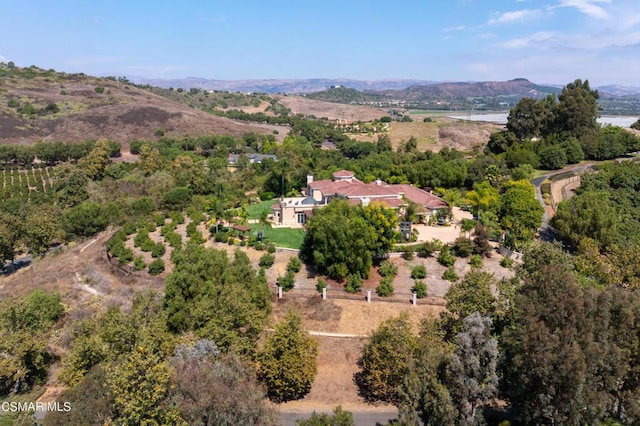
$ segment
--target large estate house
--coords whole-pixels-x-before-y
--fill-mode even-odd
[[[379,202],[390,208],[397,210],[399,215],[404,214],[407,206],[411,203],[415,204],[418,215],[422,222],[426,220],[439,209],[448,208],[448,203],[427,191],[407,184],[388,184],[380,180],[369,183],[365,183],[357,179],[352,171],[342,170],[333,173],[333,179],[315,180],[312,175],[307,176],[307,187],[302,191],[304,195],[300,197],[288,197],[279,199],[271,208],[273,221],[279,225],[288,226],[303,225],[312,214],[315,208],[322,208],[335,198],[345,199],[354,204],[360,204],[365,206],[371,203]]]

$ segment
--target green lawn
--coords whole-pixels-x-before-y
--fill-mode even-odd
[[[296,249],[299,249],[303,241],[304,235],[304,231],[299,228],[265,228],[265,238],[279,247],[284,247]],[[252,230],[252,234],[259,232],[263,229],[260,224],[249,224]]]
[[[277,199],[273,199],[271,200],[263,201],[259,203],[255,204],[249,205],[246,209],[248,213],[248,219],[259,219],[262,213],[266,208],[271,214],[271,205],[277,202]]]

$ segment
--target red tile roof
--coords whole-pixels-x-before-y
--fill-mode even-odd
[[[332,175],[337,178],[344,177],[354,177],[355,175],[355,173],[351,171],[345,170],[341,170],[334,172]]]
[[[414,203],[430,209],[449,207],[449,205],[439,197],[419,188],[406,184],[395,184],[389,186],[402,193],[404,197]]]

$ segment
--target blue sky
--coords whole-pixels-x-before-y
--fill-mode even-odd
[[[0,5],[0,61],[13,61],[20,66],[34,65],[69,72],[82,72],[93,75],[123,75],[156,78],[182,78],[191,76],[221,80],[287,78],[343,78],[366,79],[408,78],[444,81],[503,80],[524,77],[538,83],[564,84],[577,78],[588,79],[594,85],[614,84],[640,86],[640,9],[637,0],[428,0],[382,1],[377,0],[271,1],[145,1],[1,0]]]

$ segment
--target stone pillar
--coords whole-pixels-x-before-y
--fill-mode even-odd
[[[371,290],[367,290],[367,294],[366,298],[367,302],[370,302],[371,300]]]
[[[322,299],[325,300],[327,299],[327,291],[326,287],[322,289]]]
[[[417,303],[417,294],[414,292],[413,291],[412,298],[412,305],[414,305],[414,307]]]
[[[280,286],[278,286],[278,298],[281,299],[283,295],[283,288]]]

